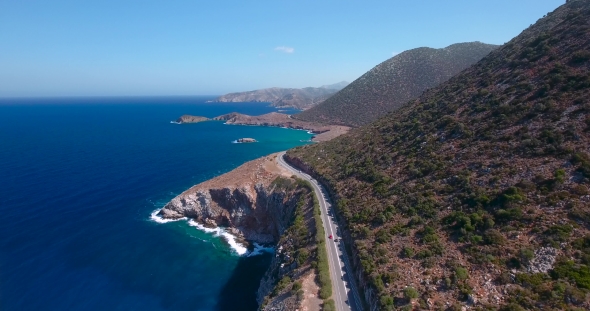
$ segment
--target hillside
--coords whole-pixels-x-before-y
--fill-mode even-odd
[[[290,107],[300,109],[306,109],[322,102],[348,84],[347,82],[342,82],[334,84],[317,87],[308,87],[299,89],[295,88],[280,88],[276,87],[245,92],[230,93],[217,98],[212,102],[269,102],[272,106],[282,108]]]
[[[306,121],[353,126],[358,126],[371,122],[411,100],[419,96],[422,92],[443,82],[480,60],[480,59],[498,46],[475,42],[453,44],[445,48],[437,49],[422,47],[406,51],[391,58],[378,65],[319,105],[294,116],[295,118]]]
[[[288,152],[291,162],[314,175],[330,188],[331,195],[337,204],[337,214],[344,230],[341,234],[351,251],[361,290],[372,309],[390,310],[394,307],[460,310],[463,305],[490,310],[589,310],[590,303],[590,0],[570,0],[465,71],[375,122],[328,142],[296,148]]]

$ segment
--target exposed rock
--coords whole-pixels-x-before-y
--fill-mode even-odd
[[[558,250],[551,247],[541,247],[535,251],[535,256],[530,262],[528,268],[528,273],[546,273],[553,268],[557,256]]]
[[[191,218],[202,224],[213,226],[231,227],[234,233],[247,240],[262,243],[275,243],[289,221],[289,216],[296,204],[296,198],[290,196],[284,192],[274,192],[272,181],[279,176],[291,176],[288,172],[271,167],[276,158],[275,154],[271,156],[249,162],[228,173],[192,187],[170,201],[158,214],[164,218],[175,219],[186,217]]]
[[[255,139],[251,138],[241,138],[236,141],[239,143],[251,143],[258,142]]]

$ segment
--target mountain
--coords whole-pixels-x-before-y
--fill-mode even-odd
[[[308,87],[299,89],[293,88],[277,88],[277,87],[251,91],[226,94],[215,99],[213,102],[270,102],[271,106],[283,108],[290,107],[301,109],[305,109],[322,102],[342,88],[347,85],[347,81],[334,84],[322,86],[318,88],[314,87]]]
[[[483,310],[590,310],[590,0],[569,0],[504,45],[461,73],[374,122],[327,142],[292,149],[287,154],[290,161],[328,186],[342,230],[339,234],[349,249],[358,284],[371,310],[391,310],[395,308],[460,310],[465,307]],[[386,82],[373,80],[378,87]]]
[[[338,91],[346,87],[349,83],[345,81],[342,81],[337,83],[329,85],[324,85],[319,88],[332,89]]]
[[[373,121],[389,112],[398,108],[406,102],[419,96],[422,92],[443,82],[475,63],[498,46],[479,42],[471,42],[454,44],[442,49],[423,47],[406,51],[391,58],[378,65],[337,93],[320,104],[293,117],[307,121],[354,126],[359,126]]]

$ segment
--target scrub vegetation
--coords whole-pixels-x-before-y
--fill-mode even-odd
[[[289,150],[288,156],[302,162],[317,178],[325,183],[337,203],[336,208],[359,280],[360,290],[369,304],[382,310],[405,309],[460,309],[465,305],[492,310],[556,309],[582,310],[590,308],[590,84],[590,0],[570,0],[473,66],[376,121],[331,141]]]

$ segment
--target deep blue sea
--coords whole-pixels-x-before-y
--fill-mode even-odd
[[[311,136],[305,132],[278,128],[226,125],[217,121],[180,125],[169,123],[184,113],[212,117],[234,111],[256,115],[277,110],[262,103],[205,104],[207,97],[157,97],[159,98],[0,99],[0,310],[256,310],[255,294],[261,277],[269,264],[271,255],[244,257],[237,254],[223,238],[197,229],[182,221],[161,224],[150,219],[151,213],[191,186],[228,171],[252,159],[303,144]],[[234,144],[232,140],[250,136],[260,142],[251,144]]]

